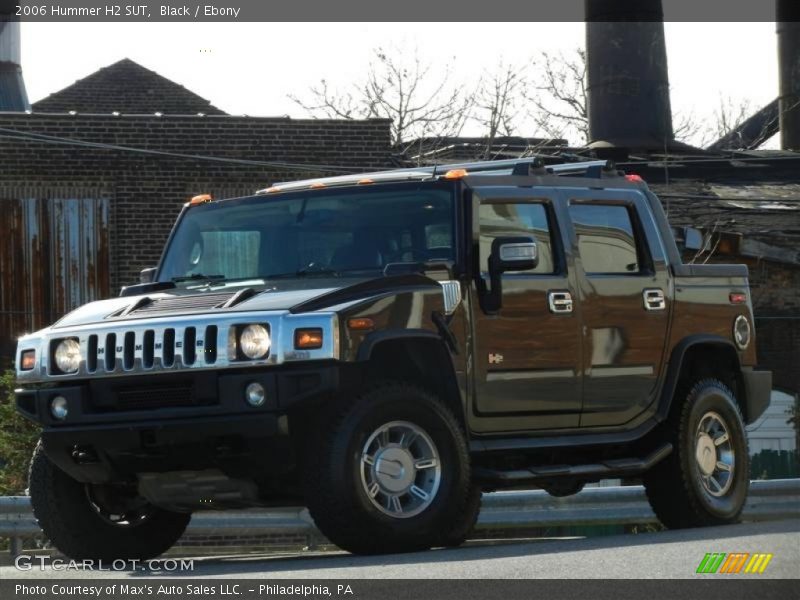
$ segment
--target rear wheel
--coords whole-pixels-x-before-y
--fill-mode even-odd
[[[157,508],[136,494],[134,489],[117,486],[85,484],[74,480],[54,465],[46,455],[40,443],[35,449],[31,464],[29,485],[33,512],[44,533],[54,546],[70,558],[78,560],[88,559],[110,561],[118,559],[148,559],[160,555],[171,547],[182,535],[191,518],[189,514],[177,513]]]
[[[480,503],[480,492],[471,486],[468,449],[462,430],[452,413],[433,395],[417,387],[399,383],[387,383],[369,390],[354,401],[341,404],[322,425],[326,430],[309,454],[307,500],[310,512],[320,530],[335,544],[354,553],[370,554],[419,550],[439,545],[456,545],[462,542],[474,523]]]
[[[667,426],[667,435],[673,445],[673,453],[643,477],[643,482],[652,508],[663,524],[670,528],[679,528],[733,523],[737,521],[744,507],[749,485],[749,456],[743,419],[733,394],[723,383],[715,379],[702,379],[691,387],[680,410],[676,410]]]

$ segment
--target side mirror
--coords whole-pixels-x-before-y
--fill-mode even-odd
[[[499,274],[506,271],[521,271],[534,269],[538,264],[538,249],[535,240],[530,237],[502,237],[493,239],[489,264],[490,273],[495,272]]]
[[[491,253],[488,260],[488,264],[490,280],[490,289],[486,289],[482,279],[478,282],[481,287],[481,308],[488,314],[496,314],[502,306],[502,273],[509,271],[522,271],[534,269],[538,264],[538,249],[535,239],[531,237],[499,237],[492,241]]]
[[[684,249],[698,251],[704,247],[705,243],[703,233],[698,229],[691,227],[685,227],[683,232],[684,236]]]
[[[152,283],[156,275],[157,267],[146,268],[141,270],[139,279],[141,284]]]

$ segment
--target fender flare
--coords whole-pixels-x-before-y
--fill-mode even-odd
[[[659,420],[663,421],[667,419],[671,408],[677,386],[683,367],[686,354],[690,349],[699,345],[709,345],[722,347],[733,352],[735,358],[737,383],[741,383],[741,376],[742,368],[738,353],[732,341],[721,336],[706,334],[696,334],[685,337],[673,347],[668,364],[666,375],[661,389],[657,414]],[[739,385],[739,394],[743,409],[746,409],[748,400],[745,396],[744,386]]]

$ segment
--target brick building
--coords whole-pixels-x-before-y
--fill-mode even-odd
[[[217,198],[247,195],[276,181],[387,167],[390,159],[390,123],[383,120],[304,120],[229,116],[192,92],[129,60],[119,61],[34,104],[31,112],[0,112],[0,222],[3,234],[0,238],[0,353],[6,362],[12,354],[17,335],[48,324],[68,310],[90,300],[116,294],[121,286],[137,281],[140,269],[157,263],[163,244],[183,203],[197,193],[211,193]]]
[[[136,281],[140,268],[154,265],[181,205],[194,194],[208,192],[219,198],[249,194],[276,181],[391,165],[389,121],[302,120],[229,116],[192,92],[131,61],[123,59],[34,104],[32,113],[0,113],[0,221],[5,235],[0,239],[0,357],[10,357],[16,335],[51,322],[69,309],[94,298],[116,294],[120,286]],[[800,387],[800,184],[796,184],[800,156],[739,153],[716,161],[687,159],[666,171],[650,159],[624,165],[627,170],[640,173],[663,199],[673,225],[696,225],[730,238],[701,260],[749,264],[761,363],[775,371],[775,387],[796,395]],[[466,142],[471,150],[484,147],[480,139],[458,139],[445,154],[452,160],[460,159]],[[543,153],[564,148],[536,148]],[[532,145],[527,138],[522,145],[529,150]],[[409,156],[409,162],[417,164],[419,157]],[[517,145],[503,142],[513,152]]]

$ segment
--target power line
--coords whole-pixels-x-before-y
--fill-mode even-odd
[[[273,162],[181,153],[96,142],[67,138],[32,132],[27,132],[4,128],[0,128],[0,137],[10,139],[20,139],[59,145],[68,145],[96,149],[119,151],[196,160],[201,160],[244,165],[318,172],[323,171],[336,171],[341,173],[364,172],[365,168],[337,165],[319,165],[308,163]]]

